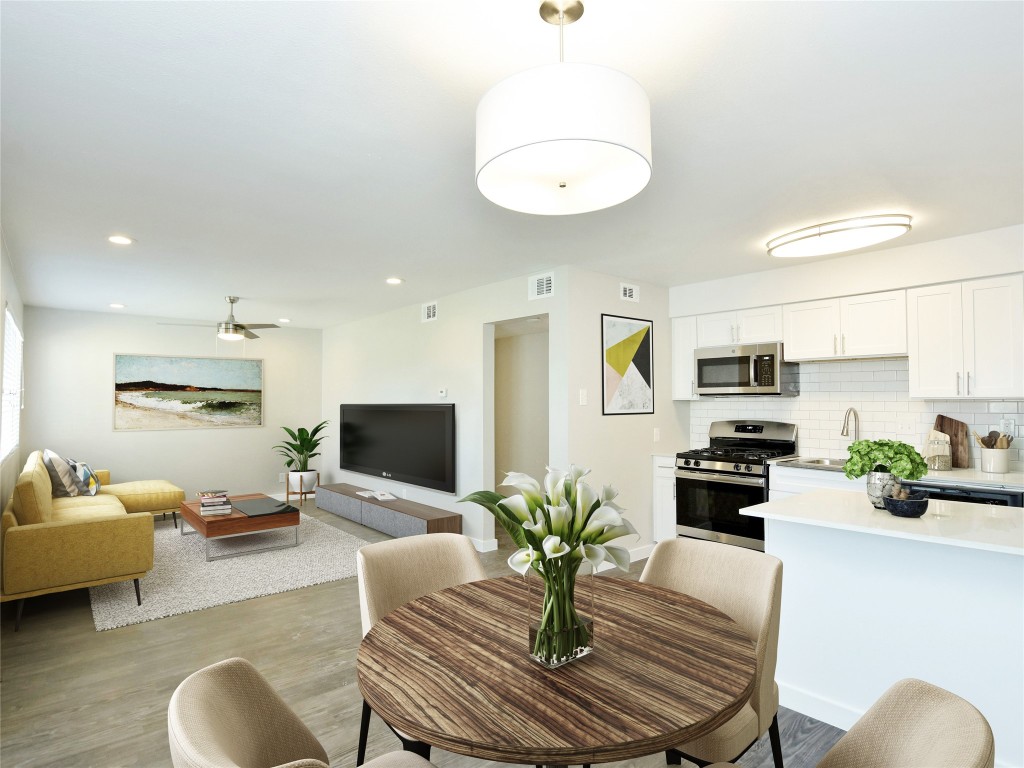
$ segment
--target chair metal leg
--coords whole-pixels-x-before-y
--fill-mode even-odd
[[[140,580],[137,578],[133,580],[134,584],[135,591],[137,599],[137,605],[141,606],[142,602],[141,597],[140,584]]]
[[[367,741],[370,716],[371,711],[369,706],[364,699],[362,707],[356,763],[357,768],[362,765],[364,761]]]
[[[772,751],[775,768],[783,768],[783,762],[781,745],[781,741],[778,723],[777,713],[773,718],[772,722],[768,730]]]
[[[16,604],[15,627],[15,632],[18,632],[20,628],[20,623],[24,606],[25,600],[24,598],[16,600]]]
[[[178,527],[177,523],[177,519],[176,510],[172,510],[172,518],[174,525],[175,529],[176,528]]]
[[[431,749],[430,745],[416,740],[406,739],[399,736],[403,746],[403,750],[411,752],[429,761]]]
[[[678,750],[670,748],[671,749],[666,750],[666,763],[669,765],[681,765],[682,761],[682,753]]]

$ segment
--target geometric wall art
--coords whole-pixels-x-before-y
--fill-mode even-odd
[[[653,384],[653,321],[602,314],[603,415],[649,414],[654,412]]]
[[[114,431],[238,427],[260,427],[263,421],[263,361],[254,359],[188,357],[114,354]]]

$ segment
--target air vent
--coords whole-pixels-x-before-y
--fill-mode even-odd
[[[554,287],[553,279],[554,279],[553,273],[545,273],[532,276],[529,278],[528,293],[528,299],[533,300],[552,296]]]
[[[624,283],[620,283],[620,297],[622,300],[639,303],[639,286]]]
[[[438,312],[437,302],[430,302],[422,305],[421,312],[421,322],[427,322],[437,320],[437,310]]]

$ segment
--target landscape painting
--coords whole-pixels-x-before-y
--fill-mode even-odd
[[[114,354],[114,430],[150,430],[231,427],[262,427],[263,360]]]

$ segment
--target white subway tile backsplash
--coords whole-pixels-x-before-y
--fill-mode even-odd
[[[1000,418],[1012,418],[1017,422],[1015,431],[1018,440],[1024,441],[1024,400],[946,400],[936,401],[910,400],[909,395],[907,359],[821,362],[800,365],[801,396],[794,398],[705,398],[690,403],[691,446],[707,446],[709,424],[716,420],[749,418],[790,422],[798,425],[798,450],[828,458],[846,458],[852,438],[839,435],[847,407],[855,407],[860,417],[860,437],[866,439],[900,439],[921,449],[938,413],[966,422],[969,428],[983,434],[993,429],[998,430]],[[1024,471],[1024,451],[1014,447],[1009,455],[1011,471]],[[980,449],[970,440],[971,466],[980,465]]]

